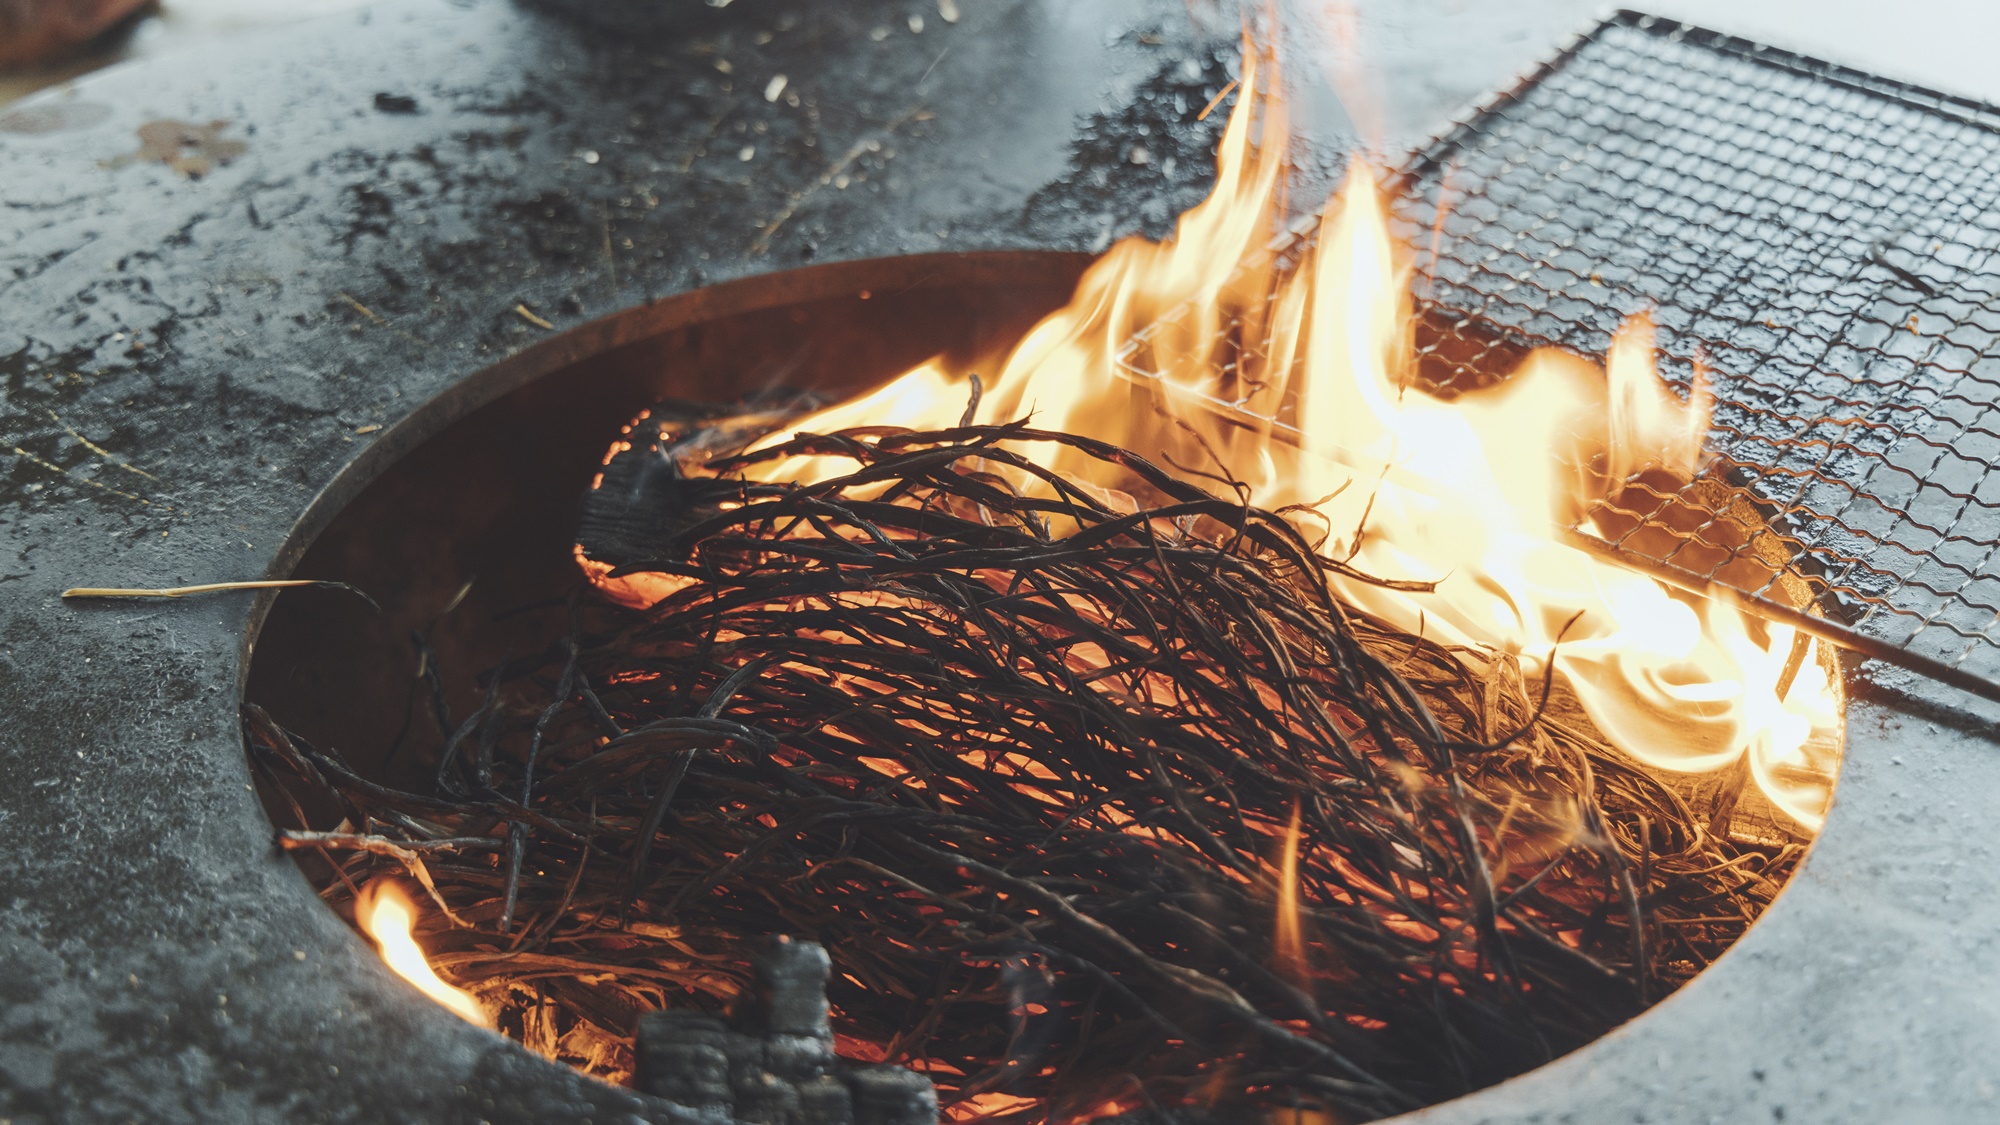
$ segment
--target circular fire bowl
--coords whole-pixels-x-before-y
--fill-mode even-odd
[[[0,1115],[16,1120],[676,1120],[664,1105],[588,1080],[456,1019],[395,979],[277,850],[246,765],[237,711],[271,595],[65,604],[69,586],[165,587],[289,575],[310,550],[363,552],[389,582],[454,588],[481,553],[513,546],[554,568],[569,561],[493,502],[546,442],[628,414],[651,396],[732,393],[727,366],[664,372],[646,362],[666,340],[727,315],[783,333],[791,306],[829,317],[869,317],[862,295],[904,285],[923,316],[883,328],[882,373],[937,332],[1001,325],[1055,302],[1083,259],[1113,234],[1163,223],[1201,195],[1214,120],[1192,121],[1235,46],[1192,38],[1182,4],[959,4],[963,19],[910,32],[901,7],[738,2],[702,42],[603,40],[502,4],[420,3],[102,75],[42,101],[109,106],[69,131],[0,135],[0,250],[8,296],[0,327],[8,467],[0,497],[8,550],[0,587],[7,777],[0,813],[10,844],[0,929],[8,970],[0,1016]],[[1736,948],[1668,1001],[1602,1040],[1536,1072],[1411,1118],[1423,1122],[1982,1119],[1994,1113],[1991,934],[2000,930],[2000,876],[1977,832],[2000,813],[2000,765],[1985,720],[1913,683],[1864,670],[1849,711],[1847,760],[1828,824],[1793,884]],[[463,493],[384,542],[321,538],[367,486],[421,467],[465,482]],[[275,612],[338,615],[385,633],[403,626],[331,591],[287,591]],[[523,504],[554,512],[589,470],[578,444],[562,478],[531,473]],[[255,674],[309,685],[327,652],[262,652]],[[490,440],[458,446],[427,439],[474,418]],[[141,148],[141,127],[177,122],[171,154]],[[588,358],[600,399],[566,383]],[[1010,292],[1003,315],[970,293]],[[359,731],[376,716],[329,716]]]

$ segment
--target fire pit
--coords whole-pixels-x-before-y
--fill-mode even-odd
[[[1778,1108],[1831,1120],[1880,1116],[1868,1103],[1878,1090],[1894,1090],[1903,1108],[1919,1103],[1972,1114],[1991,1091],[1981,1091],[1971,1061],[1983,1041],[1967,981],[1978,977],[1977,959],[1967,937],[1989,922],[1982,907],[1941,909],[1938,904],[1964,899],[1959,890],[1975,891],[1981,876],[1976,866],[1959,867],[1958,819],[1972,811],[1958,808],[1988,788],[1972,740],[1945,729],[1912,740],[1906,730],[1912,723],[1952,719],[1952,711],[1912,712],[1913,703],[1862,702],[1853,714],[1851,764],[1827,831],[1799,882],[1736,951],[1696,979],[1663,1008],[1596,1045],[1487,1095],[1431,1111],[1441,1121],[1464,1115],[1522,1118],[1581,1105],[1611,1113],[1621,1106],[1687,1115],[1740,1113],[1744,1106]],[[130,900],[133,919],[163,919],[166,905],[205,895],[225,903],[224,915],[250,921],[236,931],[208,927],[186,938],[151,938],[158,949],[197,950],[213,939],[223,954],[206,969],[195,955],[173,957],[156,965],[124,955],[118,938],[59,908],[55,883],[43,878],[24,899],[42,929],[14,928],[23,958],[47,971],[29,975],[33,995],[20,1009],[25,1016],[52,1011],[111,1011],[121,990],[151,987],[174,1008],[222,1013],[187,1034],[144,1031],[133,1046],[108,1051],[65,1039],[57,1050],[38,1045],[68,1073],[87,1056],[122,1094],[97,1081],[88,1087],[101,1104],[138,1104],[126,1097],[151,1060],[169,1055],[168,1039],[227,1057],[230,1042],[245,1068],[240,1077],[188,1080],[188,1104],[214,1109],[228,1099],[231,1088],[266,1092],[307,1091],[327,1105],[384,1107],[407,1090],[444,1116],[464,1109],[503,1117],[494,1100],[518,1099],[523,1115],[576,1115],[585,1104],[610,1112],[636,1112],[645,1104],[531,1063],[519,1052],[500,1048],[476,1031],[452,1029],[452,1018],[414,998],[359,957],[360,947],[317,913],[296,910],[301,897],[279,868],[254,868],[203,857],[192,869],[202,889],[191,892],[144,864],[132,865],[121,850],[111,864],[116,871],[147,872]],[[1731,77],[1755,87],[1758,76],[1773,72],[1834,79],[1868,98],[1893,100],[1907,93],[1836,72],[1668,27],[1644,28],[1627,19],[1598,39],[1630,54],[1621,65],[1637,70],[1686,46],[1732,60],[1770,58]],[[301,545],[397,453],[464,413],[461,405],[488,400],[500,389],[561,366],[546,354],[505,365],[452,400],[416,417],[422,423],[397,430],[382,451],[346,477],[295,542]],[[1506,370],[1511,362],[1466,362],[1464,345],[1515,350],[1539,340],[1499,315],[1481,309],[1476,330],[1419,339],[1452,339],[1448,346],[1429,345],[1433,368],[1465,368],[1465,376],[1446,370],[1433,381],[1439,389],[1474,386],[1482,374]],[[105,651],[137,652],[160,648],[146,634],[149,619],[79,612],[77,628],[101,662]],[[186,790],[214,790],[202,777],[222,759],[200,757],[201,770],[183,770],[174,780],[159,774],[153,759],[122,758],[124,770],[155,778],[156,799],[164,808],[188,809]],[[210,800],[200,821],[211,832],[223,825],[223,853],[255,855],[266,830],[245,804],[240,821],[210,816]],[[645,328],[603,328],[561,341],[560,348],[580,357],[658,330],[659,314],[647,314],[624,323]],[[1714,511],[1721,495],[1739,496],[1756,482],[1739,472],[1722,474],[1722,492],[1698,489],[1684,498],[1687,509]],[[45,1072],[30,1089],[44,1091],[45,1104],[63,1104],[87,1087],[77,1077],[52,1078]],[[393,1059],[368,1045],[390,1029],[421,1028],[418,1050],[399,1049]],[[1730,508],[1733,522],[1754,532],[1771,518],[1774,504],[1768,492],[1750,493],[1752,520]],[[313,1034],[303,1037],[285,1029],[282,1007],[259,1001],[259,993],[295,999],[290,1009],[305,1012]],[[1566,340],[1554,331],[1543,335],[1589,354],[1600,354],[1618,317],[1635,310],[1619,306],[1598,339]],[[219,623],[200,634],[216,653],[225,653],[241,621],[225,613]],[[52,950],[80,948],[62,934],[96,934],[89,974],[67,970],[84,962]],[[367,292],[346,294],[358,328],[382,316],[379,299]],[[1920,1000],[1938,1015],[1911,1032],[1887,1017]],[[1788,581],[1748,570],[1748,593],[1792,597]],[[841,280],[855,295],[838,299],[854,308],[864,287],[874,300],[888,291],[857,273]],[[454,676],[480,666],[479,652],[466,650],[435,666]],[[1635,538],[1623,545],[1667,567],[1685,561]],[[80,874],[97,868],[65,861],[59,866],[103,898],[103,880]],[[1670,375],[1682,326],[1662,315]],[[1756,554],[1754,533],[1737,545],[1726,536],[1708,543],[1741,556]],[[509,313],[526,325],[555,306],[544,300],[521,302],[527,313]],[[1846,1031],[1833,1041],[1810,1041],[1808,1029],[1830,1023]],[[471,472],[466,478],[473,486],[458,498],[491,496],[488,481]],[[42,765],[73,760],[70,744],[52,748]],[[449,583],[428,609],[447,606],[463,583]],[[154,733],[160,720],[133,715],[124,725]],[[627,415],[643,403],[634,386],[618,410]],[[60,586],[102,575],[94,570],[60,575]],[[1810,617],[1825,604],[1810,596],[1793,604]],[[1427,269],[1441,288],[1455,283],[1450,269]],[[558,555],[543,554],[550,575],[569,564]],[[201,574],[160,577],[183,582],[219,576],[205,567]],[[388,683],[398,703],[410,701],[406,683]],[[174,836],[164,854],[186,855],[186,841]],[[309,686],[294,686],[292,699],[305,701],[316,694]],[[9,1060],[10,1073],[35,1077],[32,1067]],[[1899,269],[1923,278],[1923,271],[1886,253]],[[313,675],[307,666],[275,678],[301,680]],[[341,721],[375,723],[381,714],[342,716]],[[176,717],[200,711],[175,704],[161,714]],[[1609,517],[1596,524],[1610,538],[1620,534]],[[281,986],[243,984],[253,974],[257,979],[292,982]],[[1426,325],[1452,327],[1450,317],[1425,316]],[[892,374],[895,363],[853,377]],[[1718,379],[1725,407],[1731,398],[1729,383]],[[1829,995],[1823,983],[1838,978],[1844,986]],[[232,725],[221,712],[210,716],[223,730]],[[542,546],[564,546],[561,536],[546,536]],[[1135,363],[1132,377],[1159,374]],[[1631,511],[1634,524],[1645,524],[1648,511]],[[262,904],[266,896],[285,908],[275,913]],[[421,692],[412,721],[424,721]],[[51,845],[50,855],[84,855]],[[573,457],[569,464],[588,470],[588,458]],[[64,462],[44,451],[37,454],[60,468]],[[225,770],[227,787],[233,789],[239,775]],[[413,624],[428,625],[435,614],[413,618]],[[283,638],[275,626],[268,639],[275,645]],[[200,613],[189,607],[175,607],[169,613]],[[342,520],[367,506],[366,496]],[[1463,238],[1464,228],[1451,228],[1452,239]],[[409,1035],[396,1034],[399,1045],[413,1041]],[[342,663],[339,675],[348,676],[352,664]],[[300,603],[319,594],[293,594]],[[228,1028],[253,1029],[248,1038]],[[602,413],[615,418],[608,399]],[[1960,758],[1937,758],[1958,749]],[[332,534],[317,546],[339,542]],[[1588,49],[1572,57],[1589,61]],[[1477,214],[1461,206],[1452,214]],[[811,295],[832,297],[831,288]],[[1871,970],[1856,977],[1855,965]],[[16,1038],[26,1043],[39,1031]],[[226,881],[213,873],[234,872]],[[129,487],[120,493],[144,497]],[[1024,298],[1023,313],[1035,303]],[[582,442],[568,452],[582,454]]]
[[[727,1002],[744,990],[753,939],[770,930],[825,941],[833,958],[834,1041],[862,1060],[904,1063],[938,1081],[952,1118],[1085,1120],[1156,1104],[1238,1115],[1278,1107],[1374,1118],[1460,1094],[1554,1057],[1623,1020],[1712,961],[1770,901],[1823,817],[1839,748],[1837,684],[1813,639],[1715,598],[1692,603],[1558,539],[1581,509],[1694,476],[1708,419],[1701,387],[1685,403],[1653,374],[1649,323],[1631,321],[1600,371],[1555,352],[1527,356],[1513,377],[1443,397],[1411,386],[1395,347],[1405,320],[1375,184],[1358,165],[1310,252],[1274,274],[1266,248],[1284,162],[1282,106],[1247,59],[1213,197],[1185,217],[1173,245],[1120,244],[1003,357],[975,343],[817,414],[780,393],[721,411],[668,403],[640,415],[613,445],[581,520],[579,561],[622,614],[589,595],[539,600],[500,577],[509,625],[475,691],[447,689],[432,632],[479,586],[491,549],[454,568],[410,566],[437,587],[412,638],[402,693],[349,695],[337,667],[316,710],[401,720],[353,760],[329,747],[351,730],[309,730],[251,690],[252,757],[292,825],[283,836],[335,902],[385,943],[406,941],[416,908],[402,900],[386,934],[373,904],[386,871],[414,877],[437,908],[424,940],[463,992],[418,966],[408,975],[464,1014],[607,1079],[633,1075],[638,1013]],[[745,386],[771,385],[796,362],[741,342],[772,328],[719,323],[659,356],[679,386],[718,363]],[[419,487],[457,504],[496,473],[435,468],[495,442],[478,421],[381,491],[387,524],[407,525]],[[797,308],[780,345],[866,366],[871,324],[838,332]],[[364,587],[393,576],[334,554],[306,572]],[[732,1064],[712,1109],[765,1103]],[[328,625],[278,619],[273,633],[323,648]],[[326,539],[351,553],[385,534],[380,521]],[[1754,543],[1759,515],[1743,500],[1740,537]],[[568,623],[529,624],[537,604]],[[482,634],[490,609],[454,629]]]

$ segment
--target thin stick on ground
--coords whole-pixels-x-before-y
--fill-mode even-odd
[[[79,587],[63,590],[60,595],[63,599],[174,599],[216,593],[249,590],[284,589],[310,587],[340,590],[356,594],[375,607],[374,601],[364,592],[346,583],[324,580],[252,580],[211,583],[171,588]]]

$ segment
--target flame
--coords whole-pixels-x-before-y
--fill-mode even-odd
[[[1703,439],[1710,422],[1712,407],[1704,370],[1697,364],[1692,392],[1685,402],[1675,396],[1658,375],[1655,363],[1654,328],[1650,314],[1642,312],[1629,319],[1614,337],[1606,357],[1609,441],[1607,478],[1622,482],[1653,466],[1680,480],[1691,479],[1700,467]]]
[[[1309,980],[1303,926],[1299,862],[1302,822],[1302,807],[1296,797],[1281,851],[1273,956],[1281,972],[1294,981],[1303,983]]]
[[[1748,755],[1756,782],[1773,803],[1808,829],[1818,829],[1830,796],[1838,738],[1838,691],[1813,649],[1781,693],[1794,630],[1756,618],[1725,598],[1693,599],[1569,545],[1564,533],[1637,473],[1665,477],[1674,489],[1698,472],[1709,407],[1701,377],[1685,400],[1657,375],[1650,316],[1634,315],[1615,337],[1603,367],[1558,350],[1536,350],[1508,378],[1445,401],[1416,387],[1408,266],[1400,264],[1374,174],[1357,158],[1302,261],[1281,273],[1268,246],[1283,214],[1285,106],[1258,83],[1275,65],[1246,45],[1240,96],[1221,139],[1214,193],[1182,217],[1172,242],[1120,241],[1087,271],[1070,302],[1023,337],[979,404],[975,421],[994,424],[1032,415],[1037,426],[1098,437],[1163,463],[1230,475],[1266,508],[1290,510],[1327,555],[1373,577],[1434,583],[1427,592],[1333,577],[1338,594],[1362,611],[1483,660],[1512,656],[1529,675],[1558,674],[1611,743],[1659,770],[1710,772]],[[935,360],[872,392],[817,414],[758,444],[858,425],[955,426],[968,403],[968,380]],[[753,465],[755,479],[811,482],[852,467],[833,457],[795,457]],[[1026,448],[1054,468],[1118,496],[1119,480],[1089,480],[1092,469],[1063,452]]]
[[[357,901],[357,921],[363,932],[376,942],[383,960],[396,973],[417,987],[429,997],[466,1021],[488,1029],[495,1027],[492,1018],[472,994],[449,984],[438,977],[413,935],[418,909],[400,887],[388,880],[378,880],[367,887]]]

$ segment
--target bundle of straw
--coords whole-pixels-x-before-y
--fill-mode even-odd
[[[339,906],[372,877],[420,870],[441,904],[421,937],[442,974],[500,1006],[503,1027],[539,1049],[616,1080],[629,1070],[633,1015],[649,1007],[722,1007],[746,978],[752,937],[779,932],[823,942],[832,953],[834,1019],[846,1052],[924,1069],[954,1114],[1014,1121],[1075,1120],[1115,1106],[1322,1107],[1347,1120],[1375,1118],[1452,1097],[1538,1065],[1625,1020],[1702,968],[1756,917],[1798,858],[1796,845],[1753,848],[1713,837],[1679,793],[1596,737],[1564,690],[1503,656],[1455,652],[1361,616],[1329,593],[1330,561],[1287,518],[1098,442],[1019,425],[802,436],[757,455],[711,463],[653,557],[626,561],[681,588],[646,612],[590,604],[545,653],[489,674],[486,704],[440,746],[434,791],[392,791],[249,710],[252,741],[265,768],[344,810],[341,833],[290,833],[292,845],[340,855],[324,891]],[[748,461],[801,454],[847,458],[852,471],[814,485],[750,485],[736,475]],[[1037,463],[1043,445],[1066,446],[1137,500],[1138,511]]]

